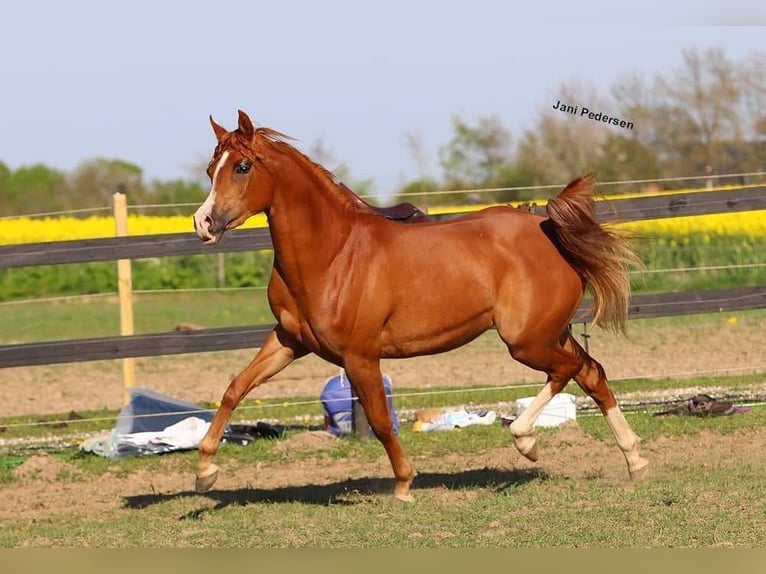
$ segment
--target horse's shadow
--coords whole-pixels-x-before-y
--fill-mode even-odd
[[[361,501],[353,495],[393,494],[393,478],[362,478],[345,480],[329,484],[280,487],[269,489],[243,488],[232,490],[214,490],[201,494],[191,490],[165,494],[143,494],[124,497],[124,507],[131,509],[141,509],[173,500],[203,496],[217,502],[213,507],[194,510],[182,516],[182,520],[200,518],[204,513],[220,510],[232,505],[241,506],[262,502],[277,503],[298,502],[323,506],[356,504]],[[500,493],[534,480],[544,480],[548,478],[544,471],[537,469],[517,469],[511,470],[485,468],[452,473],[435,473],[423,472],[416,475],[412,490],[440,488],[451,490],[458,490],[474,488],[488,489]]]

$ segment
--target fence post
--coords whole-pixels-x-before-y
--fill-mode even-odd
[[[706,179],[706,189],[710,190],[711,189],[713,188],[713,180],[711,176],[711,175],[713,171],[713,167],[709,164],[705,166],[705,171],[707,176]]]
[[[221,288],[225,286],[225,263],[224,252],[217,253],[217,287]]]
[[[592,335],[588,333],[588,324],[585,320],[583,323],[583,331],[582,335],[584,343],[584,349],[586,353],[589,353],[589,339]]]
[[[118,279],[118,291],[120,311],[120,336],[134,335],[134,329],[132,295],[132,284],[131,263],[130,259],[121,259],[117,261]],[[113,207],[116,236],[121,237],[128,236],[128,224],[126,195],[118,192],[113,195]],[[127,405],[129,399],[129,389],[135,386],[135,358],[123,358],[123,379],[124,401]]]

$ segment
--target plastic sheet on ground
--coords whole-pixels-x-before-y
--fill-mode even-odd
[[[424,432],[447,431],[474,425],[490,425],[494,423],[496,419],[495,411],[471,412],[464,410],[453,410],[451,411],[446,411],[436,416],[429,417],[429,420],[416,420],[413,425],[413,430],[417,432]]]
[[[130,389],[129,402],[120,412],[114,429],[110,432],[85,441],[81,446],[81,450],[110,458],[162,453],[180,450],[197,448],[205,434],[213,417],[213,413],[197,405],[144,388],[135,387]]]

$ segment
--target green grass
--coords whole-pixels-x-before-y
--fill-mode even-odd
[[[260,499],[257,491],[241,491],[237,495],[243,502],[227,503],[219,510],[209,510],[203,497],[188,496],[161,502],[148,511],[138,510],[117,521],[111,516],[82,520],[77,514],[39,522],[32,530],[24,525],[11,531],[0,529],[0,543],[8,548],[23,543],[34,546],[118,547],[193,547],[284,548],[301,547],[324,548],[435,547],[522,548],[573,547],[620,548],[734,546],[756,547],[764,543],[760,519],[754,515],[765,510],[752,490],[727,488],[731,481],[746,477],[751,471],[744,469],[733,474],[728,470],[709,473],[706,483],[729,494],[730,508],[709,508],[699,511],[693,494],[701,485],[699,480],[663,480],[625,494],[622,488],[557,479],[526,484],[498,493],[493,485],[465,489],[477,496],[454,505],[427,494],[421,495],[417,503],[410,506],[394,505],[387,499],[351,495],[326,506],[310,503],[283,501],[272,503]],[[148,522],[146,513],[155,518]]]
[[[766,267],[758,266],[763,264],[763,250],[759,248],[760,238],[746,235],[716,236],[697,232],[685,237],[660,233],[639,237],[631,243],[650,272],[633,274],[633,287],[636,292],[686,291],[762,285],[766,282]],[[651,270],[666,270],[670,269],[686,269],[679,271],[652,273]],[[729,268],[737,265],[743,265],[738,268]]]
[[[207,328],[274,323],[274,319],[267,302],[264,290],[239,291],[179,292],[134,295],[134,324],[136,334],[142,334],[173,331],[180,322],[193,323]],[[119,303],[116,295],[86,299],[74,299],[46,302],[4,304],[0,306],[0,344],[66,339],[76,339],[120,335]]]
[[[460,460],[500,448],[509,448],[509,461],[515,458],[506,433],[495,427],[473,427],[452,433],[417,434],[405,429],[401,440],[421,471],[414,485],[415,503],[408,505],[394,504],[389,496],[390,480],[379,478],[348,478],[336,482],[266,488],[248,484],[200,495],[184,489],[125,493],[120,507],[84,513],[75,508],[37,518],[25,518],[0,525],[0,546],[157,547],[467,547],[641,547],[764,546],[766,537],[762,522],[766,506],[761,492],[766,460],[756,456],[748,463],[691,456],[673,465],[671,470],[642,483],[600,476],[596,469],[590,478],[570,478],[566,472],[551,474],[535,469],[461,466]],[[321,451],[294,453],[277,450],[277,442],[262,441],[248,447],[223,447],[218,460],[227,473],[236,474],[238,468],[260,464],[263,474],[274,473],[297,460],[315,464],[335,458],[365,464],[373,475],[383,450],[377,443],[344,439]],[[738,432],[744,441],[748,432],[766,425],[766,409],[758,408],[745,415],[708,419],[655,419],[646,415],[630,415],[631,423],[647,441],[661,437],[692,446],[696,434],[704,430],[720,436]],[[149,473],[161,485],[163,473],[180,470],[192,473],[196,453],[179,453],[158,457],[110,461],[69,453],[56,454],[78,469],[78,476],[57,478],[61,483],[87,483],[136,472]],[[590,435],[601,439],[603,420],[581,419],[580,426]],[[537,432],[544,450],[557,430]]]

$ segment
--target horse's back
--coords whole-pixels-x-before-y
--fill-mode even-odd
[[[381,226],[386,229],[376,237],[379,247],[392,265],[405,265],[409,262],[419,262],[419,266],[463,266],[471,267],[473,262],[485,265],[502,265],[523,255],[525,251],[544,251],[551,257],[556,257],[557,250],[547,237],[540,226],[544,218],[510,208],[492,207],[445,221],[422,223],[415,226]]]

